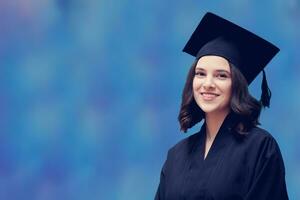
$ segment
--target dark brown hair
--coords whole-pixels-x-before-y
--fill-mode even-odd
[[[246,80],[238,68],[231,63],[229,63],[231,72],[232,82],[232,91],[230,103],[230,109],[234,114],[239,121],[239,122],[235,128],[239,133],[243,133],[248,131],[252,127],[260,124],[258,120],[261,112],[262,106],[260,102],[250,95],[248,89],[248,85]],[[182,100],[179,114],[178,118],[180,125],[180,130],[186,133],[188,129],[192,127],[199,122],[205,117],[204,111],[199,107],[195,101],[193,94],[193,81],[195,74],[195,68],[199,59],[196,59],[189,70],[182,94]]]

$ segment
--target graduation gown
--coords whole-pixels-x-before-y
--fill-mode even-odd
[[[198,133],[192,135],[184,139],[169,149],[167,158],[162,168],[161,172],[159,185],[155,196],[155,200],[180,200],[184,199],[189,200],[254,200],[287,200],[288,197],[285,180],[285,169],[281,153],[278,145],[274,138],[266,131],[258,127],[253,127],[246,135],[241,135],[235,131],[232,127],[234,121],[232,115],[228,114],[224,120],[205,159],[204,158],[206,130],[205,121]]]

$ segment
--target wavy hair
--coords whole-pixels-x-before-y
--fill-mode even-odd
[[[238,119],[238,122],[235,128],[240,134],[247,132],[250,128],[260,124],[259,121],[259,117],[261,112],[262,106],[261,102],[252,97],[249,92],[248,88],[248,84],[245,78],[237,67],[236,67],[231,63],[229,63],[231,72],[232,82],[232,92],[230,102],[230,109]],[[197,104],[194,98],[193,91],[193,81],[195,74],[195,68],[197,64],[198,60],[197,58],[192,65],[188,73],[184,87],[182,95],[182,100],[178,118],[180,125],[180,130],[186,133],[188,129],[192,127],[199,122],[205,117],[205,113]]]

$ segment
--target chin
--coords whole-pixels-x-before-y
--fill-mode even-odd
[[[222,111],[224,111],[224,108],[217,105],[203,105],[199,107],[206,113],[224,112]]]
[[[201,109],[206,113],[214,113],[215,112],[219,110],[217,109]]]

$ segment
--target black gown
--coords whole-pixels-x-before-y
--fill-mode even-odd
[[[278,145],[274,138],[266,131],[258,127],[254,127],[245,135],[238,134],[232,127],[234,121],[232,115],[228,114],[224,120],[205,159],[204,160],[205,140],[205,122],[202,126],[199,132],[184,139],[169,149],[167,158],[162,168],[160,178],[160,182],[155,196],[155,200],[180,200],[184,199],[189,200],[253,200],[287,200],[288,197],[285,180],[285,169],[281,153]]]

